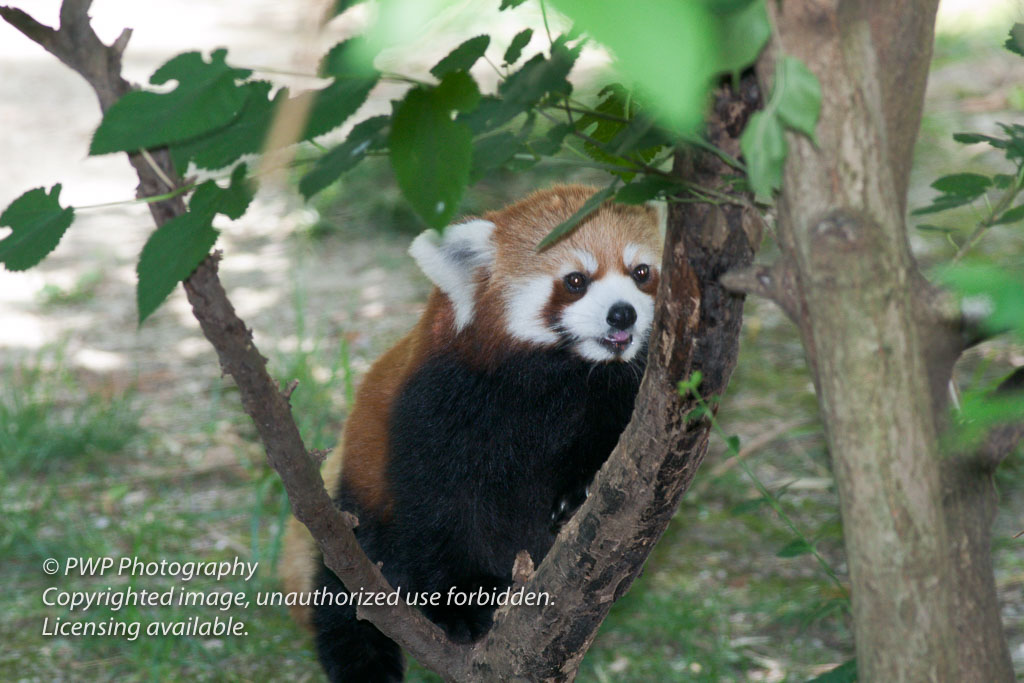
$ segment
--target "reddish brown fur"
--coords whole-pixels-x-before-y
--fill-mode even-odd
[[[454,313],[451,301],[437,287],[431,292],[426,309],[414,328],[374,364],[361,383],[353,409],[346,422],[343,440],[324,464],[324,477],[328,492],[336,493],[341,476],[363,510],[383,520],[390,515],[391,500],[387,480],[389,410],[406,379],[431,355],[455,347],[467,361],[485,366],[496,362],[510,350],[523,348],[527,343],[511,338],[505,326],[505,294],[515,282],[549,273],[554,284],[560,268],[575,259],[571,250],[584,249],[595,256],[600,266],[598,278],[611,263],[629,274],[621,262],[625,245],[635,242],[660,257],[660,238],[652,226],[658,223],[653,208],[605,204],[583,221],[574,232],[538,254],[535,246],[556,226],[571,216],[596,190],[578,185],[557,187],[535,193],[505,209],[485,214],[483,218],[495,223],[496,260],[489,275],[480,271],[474,320],[457,338],[454,333]],[[289,527],[282,570],[286,591],[311,591],[317,550],[306,529],[292,518]],[[551,307],[571,303],[563,288],[554,287]],[[292,611],[299,622],[309,626],[309,609],[298,608]],[[653,294],[657,285],[657,265],[655,261],[650,283],[640,288]]]

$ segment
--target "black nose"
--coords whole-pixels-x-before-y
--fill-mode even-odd
[[[613,305],[610,309],[607,316],[607,321],[610,326],[620,330],[624,330],[636,323],[637,315],[633,306],[624,302],[620,302]]]

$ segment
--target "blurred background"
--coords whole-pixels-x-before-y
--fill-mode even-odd
[[[247,622],[245,637],[66,638],[40,635],[44,617],[67,616],[66,609],[42,605],[43,589],[104,590],[111,580],[46,577],[43,559],[135,555],[147,561],[243,559],[260,563],[253,580],[192,581],[192,590],[278,591],[275,571],[288,504],[229,379],[222,378],[214,351],[202,336],[180,289],[139,328],[135,309],[135,261],[153,226],[145,206],[130,203],[137,182],[124,156],[86,157],[90,135],[100,119],[96,99],[82,79],[7,25],[0,22],[0,208],[29,188],[63,183],[62,202],[78,206],[77,221],[42,265],[22,274],[0,270],[0,638],[0,680],[320,680],[310,641],[281,608],[257,607],[225,613]],[[723,429],[742,438],[736,458],[716,441],[692,488],[634,588],[614,608],[580,670],[580,681],[805,681],[853,657],[840,518],[815,399],[796,330],[772,303],[747,302],[740,362],[720,411]],[[404,251],[423,226],[402,199],[385,158],[370,159],[306,205],[296,196],[293,177],[268,178],[244,219],[221,226],[222,279],[277,379],[301,381],[291,403],[308,447],[329,449],[336,443],[356,384],[375,358],[411,326],[430,288]],[[317,33],[320,4],[311,0],[174,0],[166,3],[96,0],[91,13],[99,34],[108,43],[126,26],[135,29],[125,57],[125,74],[137,84],[177,52],[228,47],[228,62],[290,86],[307,86],[321,52],[365,23],[366,13],[356,10]],[[943,0],[910,197],[910,209],[930,203],[934,178],[958,171],[1012,172],[988,147],[953,143],[953,132],[995,133],[997,122],[1024,124],[1024,60],[1001,48],[1011,24],[1024,19],[1021,2]],[[527,56],[547,47],[536,2],[500,14],[493,0],[455,3],[425,26],[413,45],[383,55],[385,69],[419,76],[460,41],[485,30],[496,60],[519,29],[535,28]],[[1018,452],[998,471],[1001,496],[993,549],[1002,610],[1016,670],[1024,677],[1024,537],[1024,467]],[[551,163],[520,174],[496,173],[470,189],[460,211],[466,215],[496,208],[536,188],[568,180],[602,182],[602,176]],[[968,352],[957,379],[972,387],[1024,363],[1023,350],[999,338]],[[1023,263],[1024,233],[1020,224],[993,227],[975,250],[979,257],[1002,265]],[[912,229],[911,242],[925,269],[956,252],[944,231]],[[118,619],[148,621],[223,616],[217,609],[163,608],[123,610]],[[981,207],[968,207],[929,218],[961,241],[981,216]],[[584,93],[609,61],[599,49],[588,49],[571,78]],[[380,86],[353,121],[387,109],[402,88]],[[57,1],[32,0],[18,4],[45,23],[56,25]],[[792,528],[815,542],[839,583],[800,547]],[[768,506],[745,467],[781,502],[782,518]],[[158,590],[178,583],[174,578],[136,579],[137,587]],[[480,63],[473,70],[487,89],[495,80]],[[771,260],[775,248],[768,234],[759,260]],[[110,612],[94,609],[82,618],[105,620]],[[415,667],[409,680],[437,680]]]

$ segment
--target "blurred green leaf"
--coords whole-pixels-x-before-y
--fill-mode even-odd
[[[462,70],[448,73],[438,86],[430,88],[413,88],[395,110],[389,141],[391,163],[399,186],[408,201],[429,226],[442,229],[454,215],[469,180],[473,151],[471,130],[463,123],[451,119],[453,109],[474,107],[479,101],[479,93],[472,78]]]
[[[1019,55],[1024,56],[1024,24],[1019,23],[1015,23],[1011,29],[1008,38],[1003,46],[1008,50]]]
[[[1024,340],[1024,268],[1009,269],[990,263],[958,263],[938,269],[938,280],[962,298],[962,306],[968,309],[968,313],[981,314],[984,318],[983,325],[991,335],[1010,330],[1020,338]]]
[[[782,186],[783,167],[787,152],[787,146],[782,125],[778,118],[770,112],[758,111],[751,116],[741,136],[741,149],[746,160],[749,181],[758,201],[770,201],[773,192]]]
[[[762,496],[761,497],[745,500],[733,506],[729,509],[729,514],[733,516],[742,516],[759,510],[764,506],[768,504],[768,499]]]
[[[615,197],[616,202],[628,204],[641,204],[663,194],[672,194],[682,187],[679,183],[673,180],[654,175],[647,175],[619,189]]]
[[[977,197],[953,195],[942,195],[934,199],[931,205],[913,210],[911,215],[924,215],[943,211],[973,202]]]
[[[720,73],[733,74],[737,73],[753,63],[770,37],[771,27],[763,0],[745,0],[740,2],[731,2],[732,8],[723,12],[716,12],[720,29],[720,47],[716,71]]]
[[[1024,219],[1024,205],[1021,205],[1008,210],[999,216],[993,223],[993,225],[1006,224],[1014,223]]]
[[[729,452],[734,455],[739,453],[740,447],[740,439],[738,435],[733,435],[726,438],[726,445]]]
[[[62,188],[61,184],[55,184],[48,193],[42,187],[27,191],[13,201],[0,216],[0,226],[10,227],[13,231],[0,242],[0,258],[7,270],[20,271],[33,267],[58,246],[63,235],[74,219],[74,207],[60,207],[59,196]]]
[[[968,197],[976,197],[984,193],[992,184],[991,178],[975,173],[960,173],[941,177],[931,184],[931,187],[946,194]]]
[[[503,131],[482,137],[474,141],[472,167],[470,174],[470,183],[474,183],[480,180],[489,172],[502,166],[518,152],[523,146],[521,139],[517,136],[507,131]]]
[[[205,62],[199,52],[182,53],[161,66],[151,77],[150,84],[161,85],[175,79],[177,85],[172,91],[165,93],[134,91],[125,94],[107,110],[93,137],[89,154],[94,155],[162,146],[200,136],[230,123],[240,113],[252,90],[236,84],[237,80],[247,78],[252,71],[230,67],[225,63],[226,49],[213,51],[209,62]]]
[[[502,0],[498,10],[504,11],[502,10],[511,9],[517,7],[525,2],[527,0]]]
[[[449,73],[460,70],[467,71],[483,56],[490,42],[490,35],[479,35],[463,42],[437,63],[429,72],[440,80]]]
[[[813,545],[802,539],[795,539],[782,548],[776,553],[777,557],[786,558],[799,556],[813,552]]]
[[[596,192],[569,218],[557,226],[537,244],[536,250],[540,251],[554,243],[570,232],[581,222],[594,211],[606,200],[613,195],[619,181],[617,179],[603,189]]]
[[[578,26],[611,50],[622,73],[639,86],[662,117],[677,131],[686,132],[695,128],[701,120],[707,91],[718,61],[716,51],[717,27],[711,15],[701,3],[672,0],[652,0],[639,4],[621,2],[617,0],[555,0],[554,4]]]
[[[786,55],[781,61],[776,74],[775,87],[779,90],[771,95],[776,102],[776,109],[781,120],[790,128],[806,135],[813,141],[817,142],[815,130],[821,108],[821,89],[817,77],[798,59]]]
[[[366,155],[368,151],[379,149],[385,146],[387,141],[387,128],[391,120],[390,116],[376,116],[356,124],[344,142],[336,146],[318,159],[312,169],[301,178],[298,188],[305,198],[309,198],[332,183],[344,173],[359,163]]]
[[[927,232],[937,232],[945,234],[952,234],[958,231],[954,228],[947,227],[930,224],[919,224],[915,227],[919,230]]]
[[[532,38],[533,30],[528,27],[515,35],[504,55],[503,60],[504,64],[509,65],[514,64],[520,57],[523,50]]]

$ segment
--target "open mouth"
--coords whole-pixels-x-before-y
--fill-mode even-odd
[[[621,354],[631,345],[633,337],[630,333],[623,331],[615,330],[599,340],[602,345],[611,351],[616,354]]]

